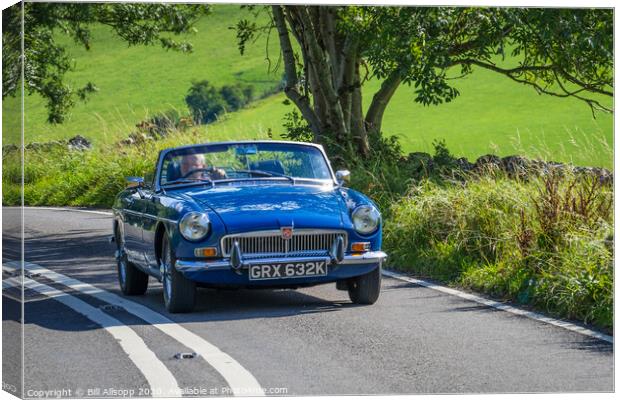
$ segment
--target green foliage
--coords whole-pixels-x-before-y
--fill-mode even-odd
[[[264,64],[265,45],[269,45],[272,52],[276,50],[275,42],[266,43],[264,38],[256,42],[256,46],[249,47],[244,56],[240,56],[235,45],[235,33],[227,28],[235,21],[245,15],[246,11],[240,10],[238,5],[213,5],[213,15],[200,18],[196,23],[197,34],[189,32],[178,37],[179,41],[190,41],[194,46],[192,53],[169,51],[159,46],[129,46],[107,25],[91,24],[91,41],[89,50],[75,43],[71,37],[58,30],[54,34],[55,42],[64,47],[76,66],[65,75],[66,84],[76,88],[85,86],[90,80],[97,84],[98,91],[85,102],[77,101],[63,123],[54,125],[47,123],[46,101],[37,94],[25,96],[26,122],[26,142],[67,139],[79,134],[88,138],[95,145],[112,143],[126,137],[136,124],[160,112],[176,108],[182,113],[188,112],[184,99],[192,80],[208,77],[210,82],[216,86],[233,85],[239,82],[256,87],[255,97],[262,97],[265,92],[272,93],[279,81],[281,75],[269,73]],[[20,99],[8,96],[3,101],[3,143],[18,143],[20,136],[19,118],[11,119],[10,115],[19,116]],[[268,116],[276,123],[270,126],[279,126],[282,114],[269,110],[259,113],[257,121],[240,122],[249,130],[267,129],[264,122]]]
[[[194,118],[197,123],[209,123],[216,120],[226,109],[226,102],[220,92],[206,80],[197,82],[193,82],[185,100]]]
[[[152,47],[130,47],[106,26],[96,24],[91,27],[91,48],[87,51],[61,32],[55,35],[56,41],[66,49],[78,68],[66,74],[67,84],[77,88],[94,80],[99,91],[85,103],[77,102],[68,119],[61,125],[47,125],[45,103],[38,95],[26,96],[26,142],[66,139],[78,134],[85,136],[97,146],[125,138],[137,123],[172,108],[186,112],[184,98],[191,80],[205,75],[217,86],[233,84],[240,80],[254,85],[260,94],[277,83],[280,77],[266,72],[265,62],[265,34],[240,57],[234,45],[235,31],[226,29],[234,21],[247,17],[246,12],[233,5],[227,6],[214,5],[213,14],[195,23],[200,34],[181,36],[182,40],[191,40],[196,51],[189,54],[179,54]],[[516,154],[584,165],[592,165],[613,168],[613,115],[597,113],[595,120],[587,107],[577,100],[538,95],[527,86],[514,84],[500,74],[474,66],[473,73],[462,79],[449,81],[462,93],[457,99],[440,107],[425,107],[412,101],[411,89],[405,85],[398,89],[385,113],[383,130],[399,137],[403,150],[433,152],[432,141],[443,137],[456,158],[464,156],[474,160],[482,154],[493,153],[502,156]],[[235,135],[244,131],[271,131],[274,138],[280,137],[286,131],[282,126],[283,115],[290,110],[281,103],[285,96],[281,93],[226,117],[217,127],[225,134]],[[19,118],[10,119],[21,109],[19,99],[8,96],[3,102],[3,143],[18,143],[20,134]],[[364,93],[377,91],[381,81],[372,79],[364,83]],[[506,59],[492,58],[495,64],[517,65],[518,59],[507,54]],[[448,69],[448,78],[460,76],[459,66]],[[276,54],[277,40],[270,40],[270,54]],[[366,109],[371,96],[364,95]],[[215,63],[211,55],[215,52],[219,55]]]
[[[610,109],[590,95],[597,93],[611,96],[613,69],[613,11],[608,9],[511,8],[393,7],[342,7],[340,29],[357,38],[375,76],[383,80],[396,70],[405,83],[414,85],[416,96],[415,101],[427,105],[452,101],[460,93],[446,71],[453,66],[460,66],[461,77],[469,75],[476,66],[501,74],[516,82],[531,86],[539,93],[546,93],[562,97],[574,97],[585,101],[594,109]]]
[[[212,85],[206,80],[193,82],[185,99],[188,107],[197,123],[210,123],[216,120],[226,112],[233,112],[247,105],[253,100],[254,92],[254,87],[250,85],[243,85],[239,84],[231,85],[226,85],[218,89]]]
[[[92,25],[98,23],[110,26],[116,35],[131,45],[147,45],[160,44],[163,48],[188,52],[192,50],[190,43],[174,41],[168,34],[178,35],[192,32],[194,23],[202,16],[209,12],[209,5],[132,4],[109,3],[103,4],[52,3],[24,2],[23,17],[25,29],[24,40],[24,60],[25,88],[28,94],[38,93],[47,103],[48,123],[63,123],[67,113],[75,104],[75,96],[82,100],[98,89],[91,81],[77,90],[64,81],[64,75],[74,67],[65,45],[58,44],[54,33],[60,31],[72,38],[77,45],[90,49]],[[22,14],[21,3],[3,10],[3,84],[3,97],[16,94],[22,64],[18,61],[21,50],[20,34]]]
[[[314,139],[314,135],[307,122],[296,109],[284,114],[283,125],[285,132],[281,135],[284,139],[288,140],[306,142],[312,142]]]
[[[235,111],[244,107],[250,103],[254,99],[254,95],[255,90],[252,85],[246,85],[237,84],[233,85],[225,85],[220,89],[220,93],[225,101],[228,105],[228,111]]]

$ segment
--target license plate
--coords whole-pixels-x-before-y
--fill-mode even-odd
[[[309,261],[307,262],[273,263],[255,264],[249,266],[249,280],[280,279],[305,277],[318,276],[323,276],[327,275],[327,265],[325,261]]]

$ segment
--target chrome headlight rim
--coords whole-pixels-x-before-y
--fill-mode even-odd
[[[211,225],[208,213],[192,211],[185,214],[180,220],[178,225],[179,231],[182,237],[187,240],[193,242],[199,241],[205,238],[210,232]]]
[[[366,204],[356,207],[351,214],[351,218],[355,230],[358,234],[366,236],[371,235],[377,232],[380,226],[381,222],[381,218],[379,210],[375,206]],[[369,217],[372,223],[370,227],[363,228],[363,224],[367,224],[368,220],[364,221],[360,221],[360,218],[363,218],[362,213],[366,213],[365,217]]]

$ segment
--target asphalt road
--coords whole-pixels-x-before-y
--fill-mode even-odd
[[[111,233],[111,217],[79,212],[25,209],[25,254],[30,266],[50,271],[29,277],[48,288],[48,296],[30,288],[25,291],[24,360],[24,395],[31,398],[64,390],[62,396],[94,397],[150,395],[154,376],[168,376],[185,395],[231,395],[229,376],[250,376],[271,394],[286,395],[548,392],[613,391],[613,344],[403,281],[384,277],[381,299],[373,306],[353,306],[345,293],[330,285],[298,290],[253,290],[221,291],[200,289],[195,313],[171,315],[163,307],[161,285],[151,278],[147,295],[124,299],[147,307],[138,313],[109,305],[104,297],[78,291],[83,287],[100,289],[96,292],[121,296],[116,279],[113,246],[107,240]],[[19,291],[14,288],[3,289],[4,389],[21,391],[21,373],[19,343],[21,339]],[[19,209],[3,208],[3,266],[19,258]],[[77,301],[114,322],[106,324],[76,311],[66,299]],[[60,280],[54,272],[90,285],[74,286]],[[178,352],[191,353],[201,349],[195,358],[175,359]],[[166,317],[160,326],[151,321],[158,316]],[[184,342],[178,331],[195,338]],[[49,287],[61,292],[51,296]]]

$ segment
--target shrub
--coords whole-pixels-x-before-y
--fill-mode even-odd
[[[220,89],[220,93],[228,106],[226,111],[235,111],[244,107],[252,101],[254,96],[254,86],[243,86],[239,84],[235,85],[230,85],[224,86]]]
[[[214,121],[225,111],[227,104],[224,98],[218,89],[210,84],[207,80],[197,82],[193,82],[185,99],[185,100],[196,123],[209,123]]]
[[[185,99],[194,119],[198,123],[209,123],[215,121],[225,112],[232,112],[240,109],[244,107],[254,100],[254,94],[255,90],[252,85],[243,85],[239,84],[231,85],[226,85],[218,89],[210,84],[207,80],[197,82],[193,82],[188,94]]]

